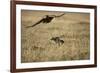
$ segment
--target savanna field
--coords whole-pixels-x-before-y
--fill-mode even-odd
[[[38,62],[55,61],[62,61],[79,60],[86,60],[90,58],[90,22],[90,14],[88,13],[82,13],[60,12],[40,11],[22,10],[21,13],[21,61],[22,63],[33,62]],[[63,13],[66,13],[62,16],[57,18],[54,18],[50,23],[44,24],[46,23],[41,23],[37,25],[34,27],[27,28],[25,27],[30,26],[36,23],[40,20],[46,15],[59,15]],[[60,37],[60,39],[64,41],[64,43],[60,45],[59,45],[51,39],[53,37]]]

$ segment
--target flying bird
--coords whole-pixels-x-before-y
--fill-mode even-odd
[[[55,18],[63,16],[65,13],[62,14],[58,16],[54,15],[45,15],[45,17],[41,19],[41,20],[34,24],[30,26],[28,26],[25,28],[33,27],[41,23],[49,23]]]

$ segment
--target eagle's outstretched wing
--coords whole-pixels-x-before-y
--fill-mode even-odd
[[[58,15],[50,15],[52,16],[56,18],[56,17],[60,17],[66,14],[64,12],[63,14],[56,16]]]
[[[43,23],[44,18],[42,19],[36,23],[30,26],[28,26],[25,28],[33,27],[41,23],[42,21]]]

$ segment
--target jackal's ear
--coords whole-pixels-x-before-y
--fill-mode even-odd
[[[53,40],[53,38],[49,39],[52,40]]]

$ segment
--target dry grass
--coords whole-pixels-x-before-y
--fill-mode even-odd
[[[67,13],[63,16],[59,18],[55,18],[51,23],[45,24],[42,23],[34,27],[30,28],[26,28],[26,26],[32,25],[38,21],[45,15],[47,14],[52,15],[58,15],[63,13],[61,12],[56,12],[38,11],[32,11],[22,10],[21,15],[22,13],[22,19],[21,30],[22,28],[21,35],[21,61],[22,63],[29,62],[36,62],[53,61],[57,61],[74,60],[85,60],[90,58],[90,28],[89,30],[90,26],[89,19],[90,21],[89,14],[87,13]],[[56,43],[49,39],[53,38],[51,37],[55,37],[58,36],[62,36],[61,39],[64,40],[64,44],[60,45],[60,46],[56,44]]]

